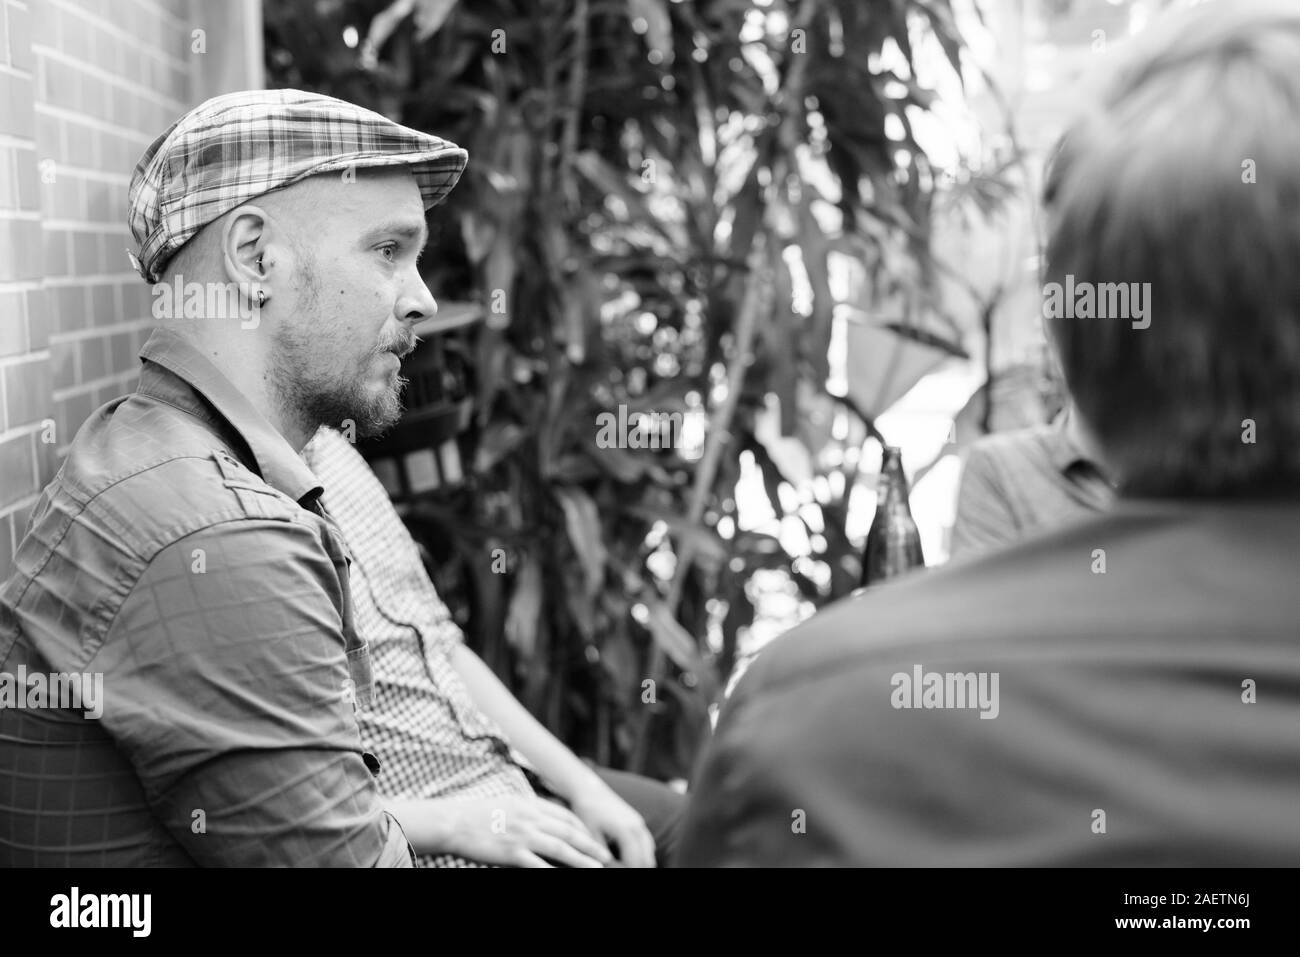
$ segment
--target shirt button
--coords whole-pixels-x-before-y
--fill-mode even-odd
[[[381,764],[377,756],[368,751],[363,753],[362,758],[367,767],[375,778],[380,775],[381,768]]]

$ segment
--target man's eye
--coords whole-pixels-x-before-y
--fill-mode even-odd
[[[389,262],[393,262],[396,251],[396,247],[392,244],[380,247],[381,254],[384,254]]]

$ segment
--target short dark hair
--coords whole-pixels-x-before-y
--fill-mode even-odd
[[[1119,318],[1047,318],[1074,401],[1128,494],[1154,496],[1238,496],[1300,491],[1300,3],[1235,1],[1202,6],[1171,18],[1134,41],[1108,77],[1094,106],[1069,128],[1048,168],[1044,196],[1048,214],[1047,282],[1149,283],[1150,325],[1143,329]]]

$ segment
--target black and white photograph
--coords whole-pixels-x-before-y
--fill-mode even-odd
[[[874,922],[932,913],[942,934],[950,887],[1001,941],[1050,916],[1049,936],[1250,944],[1262,872],[1300,866],[1300,0],[0,0],[0,869],[30,904],[7,906],[6,927],[191,944],[276,889],[275,915],[372,892],[409,915],[519,898],[616,916],[626,941],[702,910],[744,927],[801,885],[818,900],[859,899]],[[174,869],[478,869],[392,887],[159,875]],[[675,875],[551,878],[511,870],[674,869]],[[294,918],[278,934],[333,934],[316,916]],[[247,903],[185,904],[199,885]],[[580,922],[550,942],[583,941]]]

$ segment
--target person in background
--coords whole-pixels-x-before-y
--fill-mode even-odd
[[[1112,54],[1102,95],[1068,131],[1048,173],[1048,282],[1148,283],[1150,310],[1140,324],[1123,315],[1049,320],[1075,408],[1120,481],[1120,498],[1104,514],[838,602],[771,644],[732,693],[694,779],[678,859],[685,866],[749,865],[1094,866],[1300,866],[1300,641],[1300,270],[1300,6],[1289,0],[1204,4],[1149,28]]]
[[[685,798],[660,782],[628,773],[589,767],[540,724],[466,644],[423,567],[417,547],[382,486],[358,451],[337,431],[325,427],[303,450],[304,459],[325,484],[324,503],[350,545],[352,595],[358,629],[370,648],[376,685],[375,703],[359,713],[364,742],[382,761],[381,787],[419,856],[421,866],[598,866],[610,864],[645,867],[667,862],[673,855]]]
[[[1014,542],[1027,535],[1093,516],[1113,506],[1116,492],[1094,442],[1070,401],[1050,424],[982,437],[971,446],[962,473],[949,556],[954,561]]]

